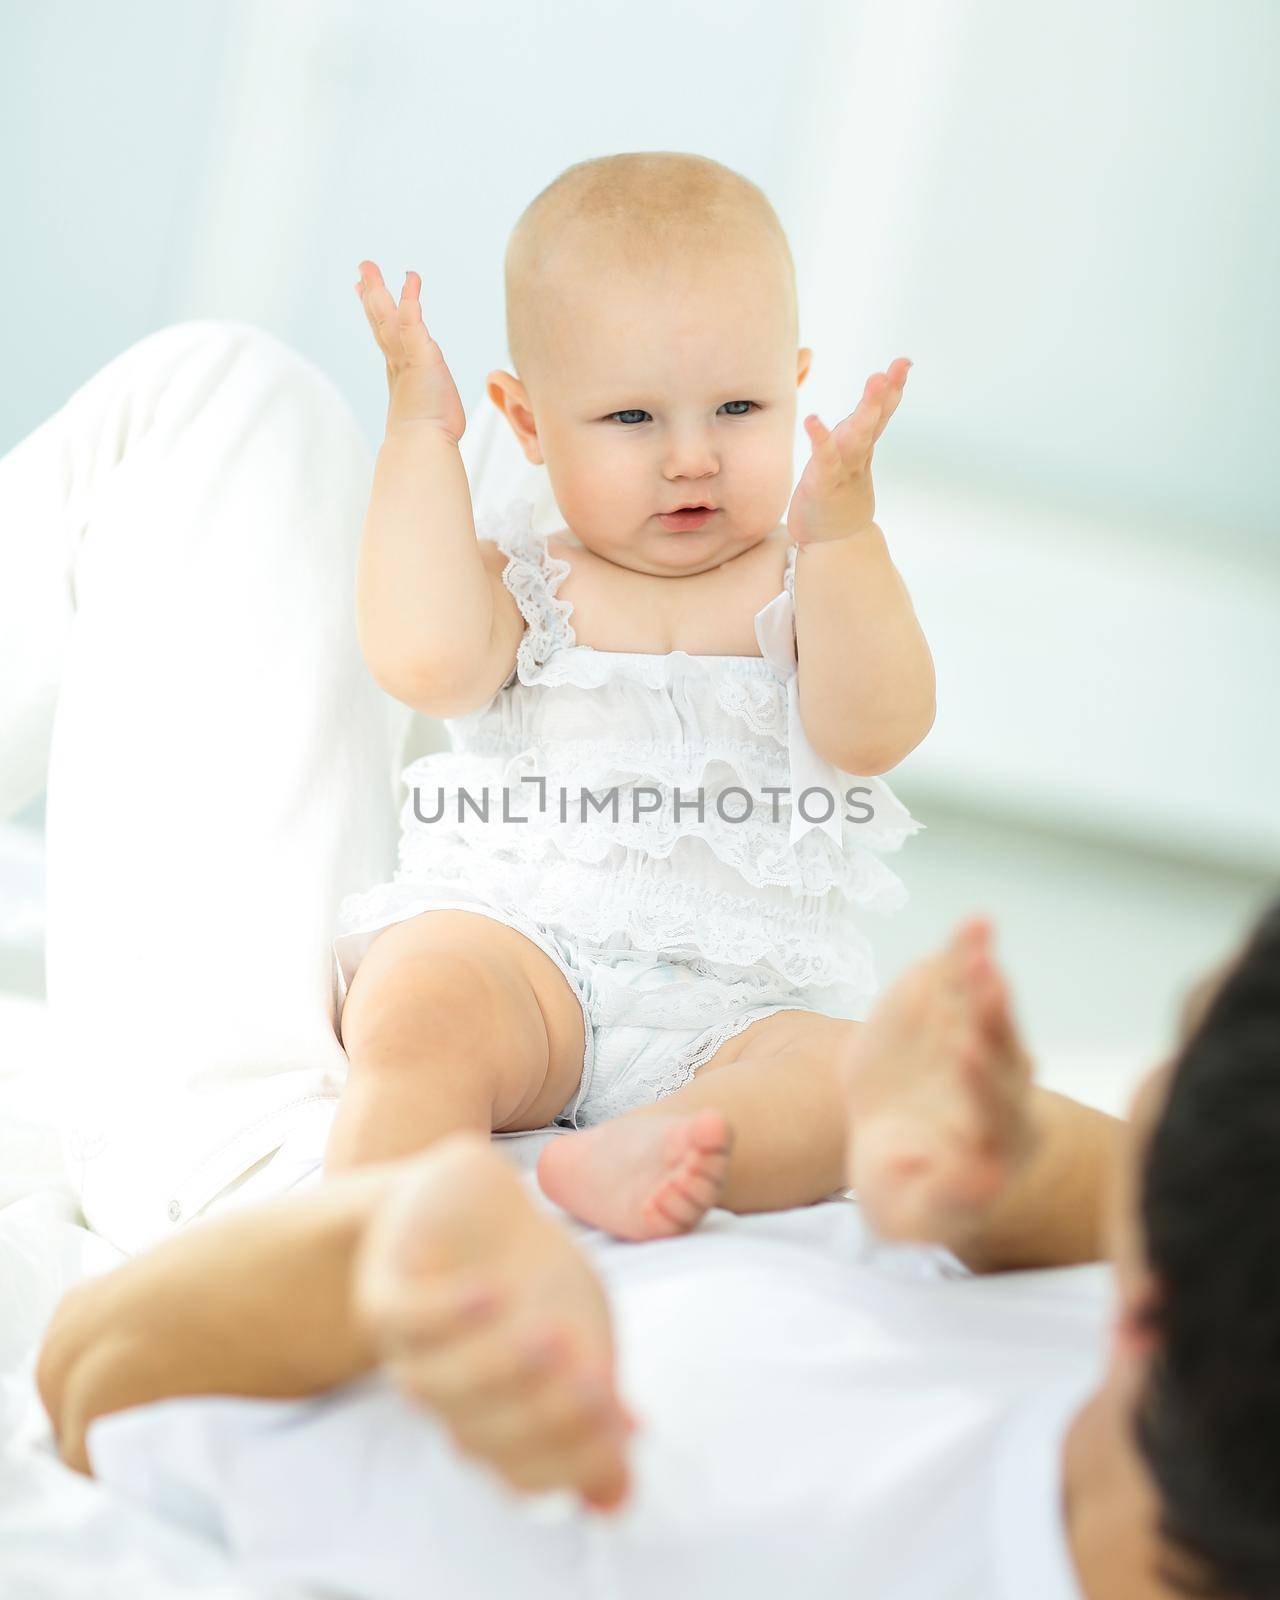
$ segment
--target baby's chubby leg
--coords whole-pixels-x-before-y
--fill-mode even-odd
[[[325,1169],[331,1174],[362,1163],[406,1156],[457,1130],[511,1131],[544,1127],[570,1102],[582,1075],[585,1028],[580,1001],[553,960],[523,933],[480,912],[435,908],[389,926],[372,942],[356,970],[339,1022],[350,1068],[326,1151]]]
[[[863,1024],[799,1011],[783,1011],[755,1022],[721,1047],[685,1088],[597,1127],[559,1138],[543,1150],[537,1170],[544,1192],[575,1215],[622,1238],[650,1239],[687,1231],[715,1204],[737,1212],[783,1209],[818,1201],[843,1187],[846,1112],[843,1067]]]
[[[693,1084],[657,1104],[551,1145],[538,1170],[547,1193],[584,1219],[636,1239],[693,1226],[711,1203],[742,1212],[807,1203],[849,1183],[872,1226],[885,1238],[946,1244],[976,1272],[1059,1266],[1100,1259],[1105,1252],[1105,1207],[1121,1147],[1123,1123],[1035,1084],[991,950],[991,929],[980,917],[963,923],[939,951],[905,971],[879,999],[863,1024],[844,1023],[845,1034],[825,1056],[791,1049],[762,1060],[748,1054],[703,1068]],[[718,1119],[723,1149],[701,1186],[673,1199],[669,1150]],[[648,1193],[639,1208],[628,1197]]]
[[[1064,1151],[1076,1162],[1109,1137],[1110,1119],[1032,1086],[1030,1067],[1009,1018],[1006,998],[990,960],[988,925],[976,918],[960,927],[941,951],[912,968],[885,991],[863,1024],[788,1011],[754,1024],[709,1062],[685,1089],[609,1123],[558,1141],[543,1152],[538,1175],[549,1196],[586,1221],[628,1238],[653,1238],[691,1228],[714,1203],[739,1212],[786,1208],[819,1200],[851,1183],[875,1224],[890,1235],[949,1242],[976,1262],[1005,1261],[1014,1233],[1028,1261],[1088,1259],[1095,1237],[1059,1237],[1054,1196],[1063,1186],[1040,1181],[1045,1159],[1031,1160],[1032,1149]],[[1100,1190],[1094,1161],[1082,1202]]]

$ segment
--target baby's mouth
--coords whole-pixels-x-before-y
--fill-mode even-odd
[[[658,514],[658,519],[667,530],[678,531],[700,527],[714,515],[718,509],[705,504],[695,506],[685,507],[671,512]]]

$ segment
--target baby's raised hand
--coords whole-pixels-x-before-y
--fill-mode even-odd
[[[790,536],[797,545],[837,540],[859,532],[873,521],[876,506],[870,468],[874,447],[900,401],[911,361],[899,357],[886,371],[870,376],[856,410],[829,431],[814,413],[804,419],[813,452],[793,495],[786,519]]]
[[[355,286],[378,346],[385,358],[389,395],[387,431],[426,424],[437,426],[457,444],[465,431],[466,419],[459,393],[440,349],[424,325],[419,297],[422,280],[416,272],[408,271],[398,307],[376,264],[367,260],[360,264],[361,279]]]

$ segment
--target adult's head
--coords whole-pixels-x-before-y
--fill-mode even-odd
[[[505,264],[508,347],[516,373],[491,372],[487,391],[506,416],[528,460],[545,464],[558,506],[581,543],[617,564],[648,573],[675,575],[708,570],[771,534],[785,514],[793,487],[797,387],[808,372],[812,351],[799,348],[795,270],[785,234],[771,203],[754,183],[714,160],[692,154],[658,151],[617,154],[576,163],[540,192],[523,211],[509,239]],[[697,530],[672,530],[658,515],[698,502],[712,506],[715,513]]]
[[[1257,1600],[1280,1596],[1280,901],[1263,916],[1239,956],[1201,983],[1187,1000],[1179,1049],[1141,1085],[1132,1107],[1129,1163],[1118,1186],[1112,1227],[1121,1303],[1109,1382],[1124,1392],[1139,1451],[1157,1493],[1166,1581],[1178,1592]]]

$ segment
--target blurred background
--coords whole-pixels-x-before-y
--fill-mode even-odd
[[[0,257],[0,456],[28,434],[106,361],[169,321],[227,317],[262,324],[319,364],[351,400],[376,449],[385,410],[385,375],[352,287],[360,258],[375,258],[392,285],[420,270],[425,311],[471,411],[505,352],[501,262],[508,231],[526,202],[569,163],[618,150],[686,150],[719,159],[762,186],[788,229],[799,277],[802,340],[816,355],[799,403],[832,425],[854,407],[866,375],[903,353],[915,361],[907,394],[876,454],[878,517],[920,612],[940,670],[938,724],[889,781],[927,827],[894,862],[913,894],[908,911],[869,925],[887,978],[971,909],[990,913],[1047,1081],[1119,1110],[1137,1073],[1166,1049],[1182,986],[1227,951],[1280,880],[1280,768],[1273,710],[1280,674],[1277,121],[1280,8],[1271,0],[1075,0],[703,1],[477,0],[465,7],[361,0],[0,1],[0,160],[8,247]],[[0,1052],[34,1049],[43,979],[43,801],[37,794],[0,831]]]

